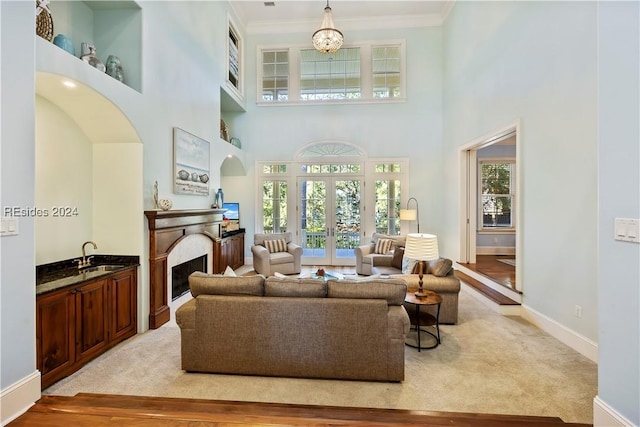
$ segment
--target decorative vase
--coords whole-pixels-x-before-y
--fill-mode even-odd
[[[117,56],[113,55],[109,55],[106,62],[106,73],[120,82],[124,82],[124,76],[120,60]]]
[[[172,206],[172,201],[169,199],[159,199],[158,202],[158,207],[164,211],[170,210]]]
[[[53,44],[61,48],[74,56],[75,56],[75,49],[72,41],[68,37],[63,34],[57,34],[53,40]]]
[[[96,49],[94,45],[85,42],[81,43],[81,48],[82,54],[81,59],[100,71],[105,73],[106,68],[104,64],[97,58],[96,53]]]
[[[221,188],[218,188],[218,189],[215,195],[215,202],[214,204],[219,208],[221,208],[223,206],[224,200],[224,194]]]

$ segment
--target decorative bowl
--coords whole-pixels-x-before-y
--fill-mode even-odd
[[[158,207],[163,210],[166,211],[166,210],[170,210],[172,206],[172,201],[169,199],[159,199],[158,202]]]

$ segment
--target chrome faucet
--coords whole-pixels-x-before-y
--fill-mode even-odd
[[[86,257],[86,253],[85,246],[89,244],[93,245],[95,251],[96,249],[97,251],[97,244],[92,241],[87,241],[83,243],[82,248],[82,259],[78,261],[78,268],[81,269],[87,267],[91,265],[91,258],[93,258],[93,256]]]

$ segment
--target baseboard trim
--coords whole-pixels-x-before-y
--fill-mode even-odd
[[[526,305],[522,305],[521,312],[521,316],[528,321],[562,342],[580,353],[594,362],[598,364],[598,345],[593,341],[579,334],[556,321]]]
[[[515,247],[506,247],[484,246],[476,246],[476,255],[511,255],[515,256],[516,254]]]
[[[594,427],[633,427],[632,423],[608,405],[597,396],[594,399],[593,409],[594,421]]]
[[[4,390],[0,391],[0,408],[2,408],[1,415],[1,425],[5,426],[28,410],[41,396],[41,373],[37,370]]]

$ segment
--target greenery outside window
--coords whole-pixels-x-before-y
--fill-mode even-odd
[[[283,180],[264,180],[262,187],[263,191],[262,200],[262,213],[263,221],[262,228],[264,233],[281,233],[287,231],[287,200],[288,190],[287,181]]]
[[[515,207],[515,182],[516,168],[515,159],[484,159],[479,162],[479,183],[480,187],[479,208],[479,217],[480,230],[510,230],[515,229],[515,213],[513,208]]]

